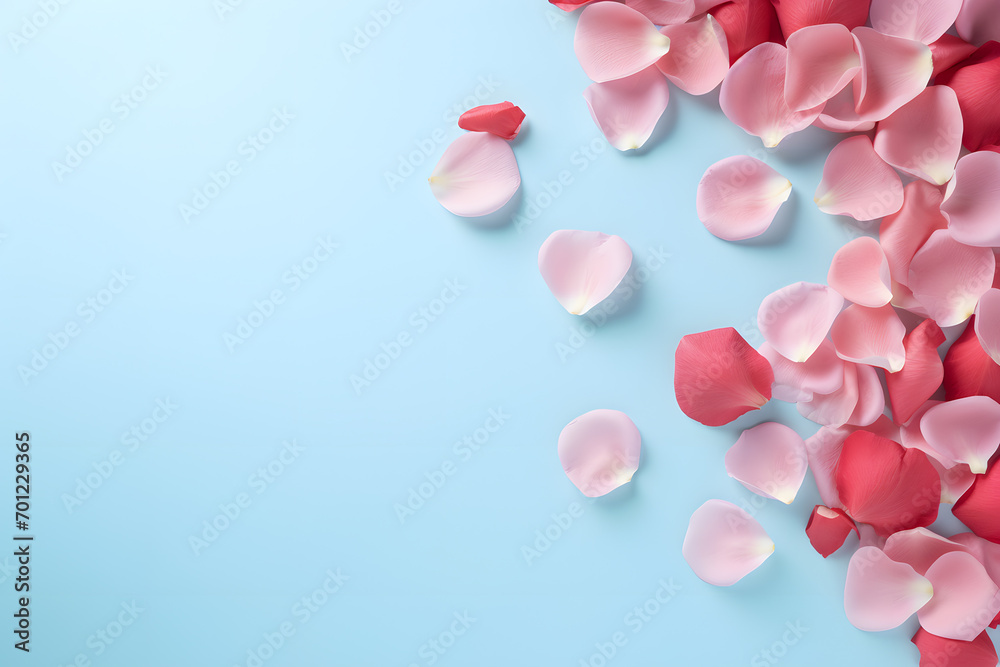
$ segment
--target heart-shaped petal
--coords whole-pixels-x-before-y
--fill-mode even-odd
[[[573,314],[582,315],[609,296],[617,287],[628,272],[632,259],[631,249],[625,241],[617,236],[594,231],[560,230],[550,235],[539,250],[538,264],[541,274],[552,293],[566,310]]]

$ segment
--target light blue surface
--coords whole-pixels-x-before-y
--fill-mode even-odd
[[[249,665],[267,633],[294,630],[265,666],[601,665],[600,646],[622,632],[612,665],[759,665],[775,642],[786,665],[916,665],[913,626],[873,636],[849,626],[841,608],[845,556],[822,560],[802,532],[817,495],[811,479],[791,509],[758,499],[725,475],[722,455],[744,427],[779,416],[808,436],[810,426],[779,405],[720,429],[705,428],[681,415],[672,392],[672,354],[682,334],[734,325],[757,344],[752,322],[762,296],[795,280],[823,281],[831,255],[856,232],[815,210],[811,201],[831,139],[811,131],[770,153],[722,116],[714,94],[698,100],[675,90],[655,143],[641,156],[609,150],[590,118],[580,93],[588,83],[572,53],[573,18],[540,1],[362,3],[246,0],[220,18],[211,0],[77,2],[66,4],[25,45],[0,47],[3,136],[0,257],[3,427],[0,479],[12,487],[13,432],[29,430],[33,441],[33,633],[31,658],[11,649],[12,578],[0,570],[1,664],[69,665],[81,655],[93,665]],[[464,105],[509,99],[524,107],[530,125],[514,146],[523,178],[519,213],[532,224],[484,230],[441,209],[424,183]],[[671,255],[621,314],[599,327],[574,354],[559,358],[581,320],[563,312],[536,272],[536,249],[551,231],[562,228],[598,229],[627,239],[640,266],[660,252]],[[732,244],[710,237],[694,215],[694,189],[705,168],[722,157],[747,152],[760,156],[794,182],[794,193],[765,243]],[[594,503],[584,502],[557,462],[556,435],[573,417],[600,406],[626,411],[643,434],[642,465],[632,484]],[[750,506],[779,546],[766,565],[729,590],[713,588],[695,578],[679,552],[689,515],[709,497]],[[114,129],[61,183],[52,166],[106,118]],[[413,341],[358,395],[349,380],[403,332]],[[233,160],[239,170],[204,211],[186,223],[179,209]],[[80,330],[42,371],[24,381],[17,369],[72,323]],[[232,352],[225,339],[276,289],[282,303]],[[250,499],[236,520],[196,554],[190,541],[230,503]],[[120,466],[70,512],[65,498],[117,451]],[[5,34],[40,10],[35,0],[9,0],[0,14]],[[134,603],[144,611],[98,656],[98,630],[115,631],[121,605]],[[275,109],[295,115],[262,151],[240,145],[271,123]],[[415,513],[401,521],[396,506],[434,477],[443,482]],[[493,409],[506,421],[477,452],[456,443],[486,424]],[[307,615],[301,602],[338,571],[349,579]],[[663,579],[682,590],[640,623],[632,610],[654,599]],[[392,18],[349,60],[342,50],[373,17]],[[118,99],[143,82],[148,67],[162,70],[126,117]],[[452,280],[462,293],[432,322],[422,316]],[[431,153],[392,189],[385,178],[423,146]],[[291,439],[301,448],[269,481],[259,475]],[[523,553],[547,529],[560,535],[529,564]],[[441,653],[428,642],[448,640],[466,611],[472,625]],[[542,196],[563,170],[573,180],[558,197]],[[102,293],[118,270],[132,276],[120,294]],[[557,532],[552,518],[573,509],[578,517]],[[786,624],[809,629],[791,646]],[[131,428],[150,434],[132,451]],[[156,410],[158,399],[177,404],[170,416]],[[86,299],[109,300],[93,317]],[[338,244],[329,257],[317,238]]]

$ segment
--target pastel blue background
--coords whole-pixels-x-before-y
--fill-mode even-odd
[[[848,625],[841,606],[846,556],[821,559],[802,531],[817,496],[811,478],[791,508],[758,499],[725,475],[722,456],[744,427],[778,416],[808,436],[813,429],[785,406],[770,406],[725,428],[707,429],[681,415],[672,392],[672,353],[683,334],[732,325],[758,344],[752,323],[761,297],[795,280],[824,281],[830,257],[858,230],[816,211],[811,200],[831,138],[811,131],[770,152],[721,116],[715,94],[698,100],[676,90],[650,149],[630,156],[607,149],[580,96],[587,82],[571,50],[574,20],[539,0],[412,2],[327,2],[246,0],[220,17],[211,0],[146,3],[82,0],[65,5],[27,44],[0,46],[2,105],[0,289],[2,294],[2,517],[12,494],[13,432],[29,430],[33,441],[33,649],[30,658],[10,648],[11,562],[0,558],[1,664],[69,665],[81,655],[95,665],[240,665],[285,621],[296,631],[263,665],[580,665],[618,631],[627,637],[611,665],[772,665],[759,653],[782,640],[788,622],[809,629],[779,662],[789,665],[914,665],[913,622],[898,631],[866,635]],[[448,141],[461,134],[453,120],[465,105],[508,100],[523,106],[530,124],[514,146],[524,182],[507,215],[536,213],[528,225],[487,228],[450,215],[435,202],[424,180]],[[598,229],[627,239],[640,266],[661,248],[671,256],[626,307],[563,360],[557,350],[583,322],[560,309],[537,273],[536,250],[549,233],[560,228]],[[761,243],[725,244],[708,234],[695,217],[693,192],[704,168],[724,157],[750,151],[792,179],[795,193]],[[701,583],[682,560],[680,546],[691,511],[712,497],[750,506],[777,543],[775,556],[737,586],[722,590]],[[587,504],[563,473],[554,448],[560,429],[577,415],[601,407],[625,410],[643,432],[642,465],[632,484]],[[178,210],[232,159],[241,169],[211,205],[187,224]],[[52,166],[107,117],[115,130],[60,183]],[[359,396],[349,380],[403,331],[414,340]],[[231,351],[223,338],[276,288],[286,299],[245,342]],[[72,322],[81,330],[37,375],[23,380],[17,368]],[[521,551],[575,502],[584,513],[530,565]],[[243,492],[252,502],[197,556],[189,541]],[[338,570],[350,579],[305,624],[293,607]],[[450,460],[455,472],[403,523],[396,506]],[[656,593],[662,578],[682,590],[635,633],[625,616]],[[147,67],[160,67],[167,77],[122,120],[113,102],[141,82]],[[467,289],[421,333],[410,317],[440,294],[450,279]],[[284,277],[328,236],[339,248],[296,290]],[[134,278],[91,322],[77,309],[123,269]],[[250,477],[276,457],[287,439],[305,448],[259,495]],[[295,117],[251,162],[240,144],[267,125],[275,108]],[[82,503],[67,510],[66,497],[117,450],[122,464]],[[452,446],[484,424],[492,408],[510,419],[465,461]],[[133,601],[144,611],[100,656],[92,638]],[[159,398],[179,406],[134,452],[122,436],[153,415]],[[5,35],[40,9],[35,0],[9,0],[0,13]],[[392,16],[365,48],[348,59],[341,50],[373,16]],[[476,621],[442,654],[428,647],[465,611]],[[385,177],[429,140],[431,155],[391,189]],[[539,197],[564,169],[573,180],[554,200]]]

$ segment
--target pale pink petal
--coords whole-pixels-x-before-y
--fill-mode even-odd
[[[997,221],[997,213],[1000,208],[1000,153],[981,151],[966,155],[958,161],[953,182],[949,184],[950,194],[942,205],[942,210],[949,218],[948,226],[956,240],[967,245],[984,246],[1000,246],[1000,225]]]
[[[590,84],[583,94],[593,119],[613,147],[622,151],[640,148],[648,140],[667,106],[669,99],[669,85],[664,77],[656,67],[649,67],[636,74],[607,82]]]
[[[877,308],[868,308],[858,305],[852,305],[841,312],[832,326],[830,335],[839,356],[847,361],[881,367],[892,373],[902,370],[905,361],[905,349],[902,342],[906,334],[906,328],[892,306],[887,305]]]
[[[844,363],[844,378],[841,388],[829,394],[814,394],[811,400],[799,402],[796,407],[800,414],[812,421],[825,426],[838,427],[847,423],[856,412],[859,402],[858,365],[851,363]]]
[[[789,504],[793,501],[804,479],[808,465],[804,440],[793,430],[781,423],[767,422],[744,431],[725,456],[725,465],[727,473],[754,493]]]
[[[934,232],[914,257],[910,264],[908,285],[915,297],[941,327],[953,326],[964,322],[972,315],[981,296],[992,287],[996,262],[992,249],[972,247],[958,243],[949,230],[939,230]]]
[[[793,362],[781,355],[768,343],[763,343],[758,350],[770,363],[774,372],[773,398],[790,402],[807,401],[811,400],[814,394],[829,394],[840,389],[844,381],[844,361],[839,358],[831,341],[825,338],[815,352],[804,362]]]
[[[561,305],[570,313],[582,315],[611,294],[628,272],[632,259],[632,252],[627,243],[618,236],[589,231],[559,230],[550,235],[540,248],[538,259],[539,270],[548,286]]]
[[[920,422],[924,414],[934,406],[942,404],[941,401],[929,400],[917,410],[906,424],[901,427],[899,442],[906,448],[918,449],[928,455],[928,458],[948,466],[954,465],[954,461],[949,457],[935,450],[925,439],[920,428]]]
[[[820,496],[826,506],[833,508],[837,508],[842,506],[836,486],[836,471],[844,441],[853,431],[849,428],[823,426],[812,436],[805,441],[809,468],[813,475]]]
[[[801,28],[787,38],[787,72],[784,91],[786,102],[791,109],[799,111],[813,108],[824,103],[846,87],[860,71],[860,57],[855,49],[855,41],[849,30],[841,24],[820,24]]]
[[[660,32],[669,38],[671,47],[667,54],[658,60],[656,65],[670,81],[686,92],[693,95],[703,95],[716,88],[723,80],[729,70],[729,55],[726,35],[722,28],[712,15],[706,14],[700,19],[686,23],[665,26]]]
[[[789,198],[791,191],[791,183],[772,168],[758,159],[747,156],[735,156],[719,161],[707,169],[698,186],[696,198],[696,205],[699,218],[712,234],[727,241],[742,240],[760,235],[769,227],[781,204]]]
[[[780,289],[765,298],[758,311],[758,326],[765,340],[777,351],[791,361],[802,362],[808,360],[821,344],[844,304],[843,297],[827,286],[812,283],[798,282]]]
[[[992,288],[981,296],[975,312],[974,328],[982,348],[1000,366],[1000,289]]]
[[[874,632],[887,630],[897,627],[929,602],[934,592],[930,581],[919,574],[909,565],[892,560],[875,546],[865,546],[857,550],[849,562],[845,590],[845,610],[848,620],[858,629]]]
[[[806,128],[818,117],[821,106],[806,111],[793,111],[785,101],[784,93],[786,62],[786,47],[767,41],[755,47],[742,56],[731,68],[729,73],[722,82],[720,100],[721,109],[729,119],[748,133],[761,138],[766,147],[775,147],[788,135]]]
[[[870,21],[873,28],[883,34],[919,41],[929,45],[943,35],[956,20],[963,0],[872,0],[870,8]]]
[[[694,0],[626,0],[625,4],[646,16],[649,20],[658,25],[671,25],[687,21],[697,13]]]
[[[908,184],[904,189],[904,202],[902,207],[897,213],[884,217],[879,232],[879,242],[885,253],[893,280],[905,286],[909,279],[909,266],[914,255],[936,230],[947,228],[947,219],[940,211],[943,195],[941,189],[921,180]]]
[[[956,464],[966,463],[975,474],[982,474],[986,472],[988,462],[1000,445],[1000,404],[987,396],[971,396],[944,402],[929,409],[920,420],[920,430],[927,443],[935,450]]]
[[[945,184],[952,178],[961,148],[963,132],[963,119],[955,91],[946,86],[929,86],[916,97],[879,123],[874,142],[875,151],[890,165],[913,176],[937,185]]]
[[[760,566],[774,552],[774,544],[764,529],[749,513],[733,504],[722,500],[709,500],[693,513],[683,543],[682,552],[685,559],[696,575],[707,583],[718,586],[730,586]]]
[[[965,547],[982,564],[993,581],[1000,587],[1000,545],[980,537],[969,531],[951,536],[951,540]]]
[[[829,131],[842,133],[857,132],[867,132],[876,126],[875,120],[860,116],[856,110],[853,86],[847,86],[828,100],[813,125]]]
[[[481,216],[497,211],[508,202],[520,186],[520,175],[514,154],[508,142],[493,134],[482,132],[470,132],[460,136],[448,146],[428,180],[435,197],[441,205],[454,214],[465,217]]]
[[[889,36],[867,27],[858,27],[853,30],[861,60],[861,75],[854,79],[854,94],[857,112],[861,117],[873,120],[882,120],[919,94],[926,86],[933,70],[931,51],[926,45],[914,40]]]
[[[878,241],[870,237],[859,237],[842,247],[834,256],[828,274],[828,284],[848,300],[865,307],[874,308],[888,304],[892,298],[891,281],[888,261]]]
[[[984,567],[972,554],[962,551],[954,551],[941,556],[926,570],[926,578],[933,587],[933,598],[917,612],[921,627],[937,636],[964,641],[972,641],[990,624],[1000,609],[1000,590],[989,576]]]
[[[885,396],[881,382],[875,369],[871,366],[863,364],[855,364],[858,384],[858,399],[856,408],[847,422],[848,425],[865,427],[874,423],[883,415],[885,408]]]
[[[903,186],[897,173],[876,154],[869,138],[864,135],[857,135],[844,140],[837,144],[830,153],[824,165],[822,180],[815,193],[814,201],[823,212],[835,215],[846,215],[858,220],[872,220],[897,212],[903,204]]]
[[[969,490],[977,476],[966,463],[947,467],[934,457],[928,457],[930,462],[938,472],[941,479],[941,503],[954,504]]]
[[[652,65],[669,50],[670,43],[668,38],[660,33],[650,20],[634,9],[616,2],[599,2],[585,7],[579,18],[574,39],[575,52],[587,76],[598,83],[621,78],[637,73]]]
[[[908,564],[920,575],[924,575],[933,563],[942,555],[956,551],[969,552],[964,546],[941,536],[924,527],[919,527],[900,531],[889,536],[883,548],[885,555],[895,561]]]
[[[966,41],[977,46],[981,46],[988,41],[1000,41],[1000,17],[995,0],[964,0],[962,7],[955,24],[959,36]]]
[[[598,409],[584,414],[570,422],[561,432],[558,441],[558,454],[566,475],[583,494],[589,497],[602,496],[630,481],[639,464],[641,444],[641,436],[635,425],[627,415],[616,410]]]

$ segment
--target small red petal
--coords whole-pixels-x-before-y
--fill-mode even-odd
[[[937,40],[929,45],[931,50],[934,70],[932,76],[936,76],[944,71],[953,67],[973,54],[977,47],[954,35],[944,34]]]
[[[977,475],[972,485],[953,507],[953,514],[978,536],[995,543],[1000,543],[1000,513],[996,512],[1000,504],[1000,466],[995,463],[988,468],[985,474]]]
[[[567,1],[563,0],[549,0],[549,3],[565,11],[570,12],[578,8],[593,2],[595,0],[571,0]]]
[[[950,348],[944,360],[944,384],[946,400],[951,400],[976,395],[988,396],[1000,403],[1000,368],[983,349],[975,332],[975,320],[974,315],[969,321],[964,332]]]
[[[775,11],[769,0],[733,0],[715,8],[710,12],[718,22],[726,33],[730,62],[732,64],[753,47],[766,42],[773,42],[784,45],[784,41]]]
[[[802,27],[822,24],[837,23],[845,25],[848,30],[867,24],[871,0],[771,0],[776,11],[782,32],[786,38]]]
[[[894,441],[863,430],[851,434],[844,442],[836,474],[837,491],[844,508],[855,521],[871,524],[878,534],[884,536],[903,530],[931,525],[937,517],[941,491],[939,475],[924,453],[915,449],[906,449]]]
[[[822,505],[816,505],[813,510],[805,530],[814,549],[825,558],[840,548],[852,530],[856,533],[859,533],[854,523],[843,510],[836,508],[829,508]]]
[[[931,319],[925,319],[904,338],[906,357],[903,369],[895,373],[886,373],[885,378],[895,423],[902,424],[908,422],[913,415],[937,390],[941,385],[944,375],[942,362],[937,350],[946,340],[946,336],[938,325]]]
[[[941,637],[932,634],[920,628],[910,641],[920,650],[919,667],[996,667],[998,658],[993,642],[985,631],[970,642]]]
[[[460,116],[458,123],[459,127],[465,130],[487,132],[508,140],[515,138],[519,131],[525,115],[521,109],[508,101],[501,103],[476,107],[467,111]]]
[[[724,328],[685,336],[681,339],[675,354],[674,388],[678,405],[687,416],[708,426],[719,426],[729,423],[749,411],[758,409],[770,400],[774,375],[769,362],[744,340],[734,328]]]
[[[971,151],[977,151],[986,146],[1000,144],[1000,42],[990,41],[983,45],[969,58],[939,75],[935,82],[951,87],[956,93],[964,122],[963,145]]]

